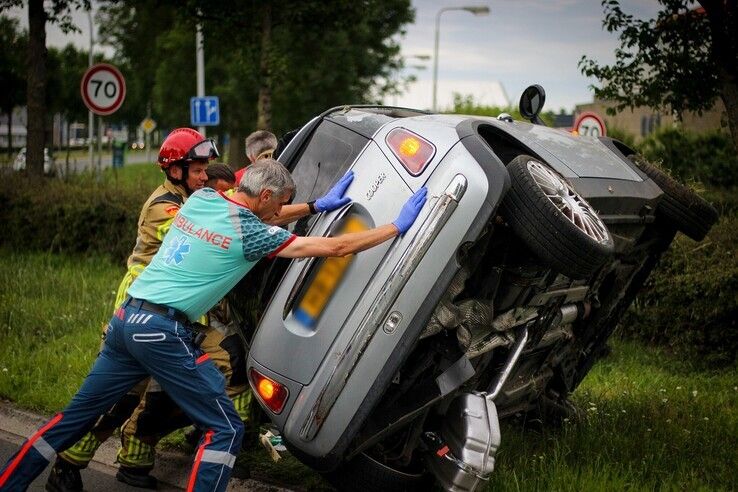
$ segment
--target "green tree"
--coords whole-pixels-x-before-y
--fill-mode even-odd
[[[256,127],[262,126],[279,133],[302,124],[317,113],[337,104],[372,102],[388,89],[389,73],[399,65],[399,47],[393,37],[414,17],[408,0],[367,0],[358,10],[354,1],[342,0],[332,2],[272,0],[266,3],[234,0],[190,1],[185,3],[161,2],[156,5],[169,5],[164,26],[138,31],[137,26],[150,24],[153,13],[137,6],[141,2],[133,1],[106,6],[104,24],[115,33],[116,58],[123,60],[151,59],[153,78],[142,86],[151,97],[154,116],[163,128],[179,126],[189,121],[189,98],[195,94],[195,22],[202,22],[205,42],[207,94],[219,96],[221,101],[221,126],[213,131],[230,135],[229,155],[235,164],[243,159],[243,137]],[[116,16],[110,16],[115,11],[122,11],[131,18]],[[137,80],[145,70],[141,69],[130,75]]]
[[[738,150],[738,2],[730,0],[658,0],[662,7],[655,19],[641,20],[622,11],[619,0],[603,0],[604,16],[603,27],[609,32],[618,32],[621,46],[615,52],[616,62],[612,65],[602,65],[587,56],[581,58],[579,65],[582,74],[599,78],[600,87],[594,87],[596,96],[617,102],[617,111],[627,107],[645,106],[673,111],[679,115],[686,111],[695,111],[699,113],[712,107],[719,96],[727,110],[728,122],[734,145]]]
[[[0,85],[3,89],[0,93],[0,110],[7,115],[8,121],[7,135],[8,141],[7,149],[9,160],[12,156],[12,117],[14,108],[22,104],[25,98],[26,83],[25,78],[25,61],[22,55],[26,51],[27,35],[20,28],[17,20],[1,16],[0,21]]]
[[[90,10],[90,0],[53,0],[45,2],[41,0],[28,0],[28,16],[29,26],[27,52],[27,149],[26,155],[27,171],[32,176],[43,176],[44,152],[46,134],[45,130],[46,112],[46,89],[47,77],[46,68],[47,58],[45,26],[47,22],[56,23],[65,33],[77,30],[71,20],[71,11],[82,8]],[[0,0],[0,11],[13,7],[19,7],[23,4],[23,0]]]
[[[66,150],[65,162],[68,170],[70,148],[70,136],[69,127],[72,122],[84,120],[88,113],[87,109],[82,100],[80,93],[80,82],[85,72],[88,68],[88,52],[79,50],[71,43],[61,49],[49,48],[48,55],[47,108],[50,115],[61,114],[61,119],[66,125],[66,140],[65,144]]]
[[[150,115],[160,124],[162,119],[155,113],[151,113],[153,106],[157,66],[169,63],[164,54],[159,52],[157,45],[160,36],[170,31],[174,26],[176,9],[165,2],[154,3],[143,0],[129,0],[125,2],[112,2],[102,4],[96,15],[100,42],[116,48],[113,63],[119,68],[126,78],[126,100],[122,107],[115,114],[115,120],[126,124],[130,127],[136,128],[145,116]],[[187,50],[185,54],[191,56],[192,50]],[[180,75],[185,78],[184,70]]]

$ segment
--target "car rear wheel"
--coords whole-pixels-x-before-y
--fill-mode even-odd
[[[646,161],[641,155],[630,155],[629,159],[661,188],[664,195],[656,211],[657,216],[661,216],[666,222],[695,241],[701,241],[718,219],[718,211],[694,192],[674,179],[654,165]]]
[[[511,187],[502,202],[502,211],[505,219],[516,234],[536,256],[552,269],[574,279],[588,278],[609,258],[613,250],[613,241],[608,229],[591,206],[561,176],[533,157],[522,155],[512,160],[507,167],[511,180]]]

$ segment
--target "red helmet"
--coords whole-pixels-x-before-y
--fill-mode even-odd
[[[193,160],[209,160],[219,157],[219,153],[212,139],[206,139],[202,134],[195,130],[190,128],[177,128],[170,133],[165,139],[160,148],[158,159],[159,166],[163,169],[167,169],[170,165],[179,161],[189,162]]]

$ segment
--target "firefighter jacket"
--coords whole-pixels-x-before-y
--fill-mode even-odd
[[[127,261],[128,271],[142,269],[149,264],[153,257],[159,249],[163,239],[169,229],[174,218],[187,197],[186,191],[183,186],[174,184],[168,179],[152,193],[143,206],[139,217],[136,243],[132,253]]]

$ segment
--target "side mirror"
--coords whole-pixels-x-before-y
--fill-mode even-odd
[[[545,103],[545,91],[542,86],[536,84],[530,86],[523,91],[520,99],[519,108],[521,115],[535,124],[544,125],[543,121],[539,117],[539,115],[542,110]]]

